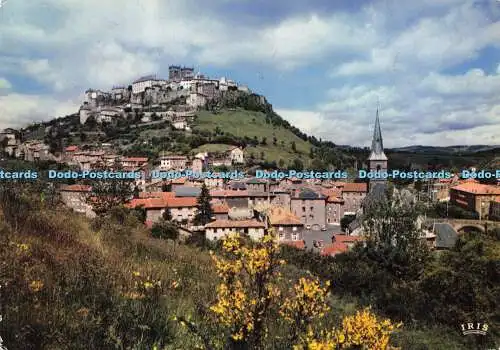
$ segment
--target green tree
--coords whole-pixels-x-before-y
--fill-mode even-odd
[[[200,194],[197,201],[197,212],[194,221],[196,225],[206,225],[211,221],[213,213],[212,212],[211,203],[210,205],[211,198],[209,190],[205,183],[204,185],[203,183]]]
[[[168,222],[162,219],[159,220],[159,221],[154,224],[151,230],[151,233],[153,237],[163,239],[167,239],[175,241],[178,239],[179,235],[179,231],[177,227],[177,226],[170,222]]]
[[[172,217],[170,209],[167,208],[164,212],[162,216],[164,220],[169,221],[173,220],[172,219]]]
[[[422,230],[418,225],[418,221],[423,209],[418,205],[407,200],[402,196],[388,192],[386,198],[367,204],[365,214],[363,218],[363,229],[366,239],[363,251],[366,257],[379,268],[391,274],[395,277],[409,280],[418,278],[423,273],[425,266],[430,257],[430,252],[426,243],[422,238]]]
[[[95,213],[101,216],[107,214],[109,210],[115,207],[124,205],[126,203],[134,196],[134,179],[97,179],[88,181],[87,184],[91,186],[91,189],[86,198],[87,203],[91,205]],[[93,169],[96,171],[107,171],[111,170],[101,165]],[[113,171],[120,171],[122,167],[118,164],[114,164]]]
[[[293,152],[296,152],[297,151],[296,146],[296,145],[295,141],[292,141],[291,144],[291,148]]]

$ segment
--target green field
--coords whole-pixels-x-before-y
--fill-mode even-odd
[[[200,111],[197,116],[193,130],[208,131],[214,133],[218,130],[224,132],[224,135],[233,135],[239,137],[257,138],[259,142],[266,137],[266,145],[259,145],[255,147],[248,147],[245,151],[247,158],[253,152],[255,159],[261,159],[262,152],[264,152],[264,160],[279,162],[281,158],[286,164],[290,163],[296,158],[301,159],[307,166],[310,162],[309,154],[311,147],[310,143],[299,138],[288,129],[281,127],[277,127],[266,123],[266,117],[264,113],[238,109],[236,110],[224,110],[216,114],[206,111]],[[203,151],[208,150],[209,145],[204,145],[196,149]],[[296,148],[296,152],[292,152],[292,142],[295,142]],[[216,145],[214,150],[220,150],[222,146]],[[277,139],[276,145],[273,145],[273,138]]]

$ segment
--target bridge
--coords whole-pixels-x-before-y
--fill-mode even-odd
[[[449,223],[454,229],[457,233],[464,232],[468,229],[472,229],[477,230],[484,233],[488,230],[491,230],[496,228],[500,228],[500,221],[480,220],[453,219],[431,219],[429,223]]]

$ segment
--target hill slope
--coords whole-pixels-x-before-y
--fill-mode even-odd
[[[248,148],[246,149],[247,157],[252,157],[269,162],[276,162],[276,164],[283,166],[292,165],[293,159],[299,159],[303,162],[305,166],[310,166],[312,161],[310,154],[312,146],[309,141],[304,141],[287,128],[270,124],[264,113],[255,111],[251,111],[240,109],[234,109],[232,110],[222,110],[216,114],[206,111],[200,111],[197,116],[193,130],[201,134],[209,132],[213,135],[233,137],[246,141]],[[211,146],[203,146],[196,151],[208,150]]]

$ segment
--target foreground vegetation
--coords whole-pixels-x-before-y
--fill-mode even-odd
[[[119,208],[108,210],[105,216],[90,221],[57,206],[57,198],[50,196],[40,197],[36,182],[1,187],[0,194],[0,314],[0,335],[8,349],[194,349],[199,348],[256,349],[288,349],[293,348],[328,349],[343,348],[385,349],[387,344],[404,349],[472,349],[479,345],[472,339],[461,336],[454,327],[464,319],[485,320],[491,324],[491,340],[498,317],[494,298],[498,290],[494,260],[498,261],[498,242],[493,239],[483,240],[472,238],[438,259],[428,257],[425,250],[407,257],[417,248],[412,242],[397,254],[386,245],[368,244],[366,249],[358,248],[351,254],[326,259],[289,249],[278,250],[273,240],[254,244],[233,236],[222,245],[203,245],[176,244],[170,240],[153,238],[141,223],[139,213]],[[423,258],[427,261],[415,269],[408,269],[408,262]],[[395,211],[393,217],[403,217],[408,213]],[[373,234],[373,242],[385,241]],[[383,250],[388,258],[381,260]],[[396,327],[401,321],[405,322],[403,327]]]

